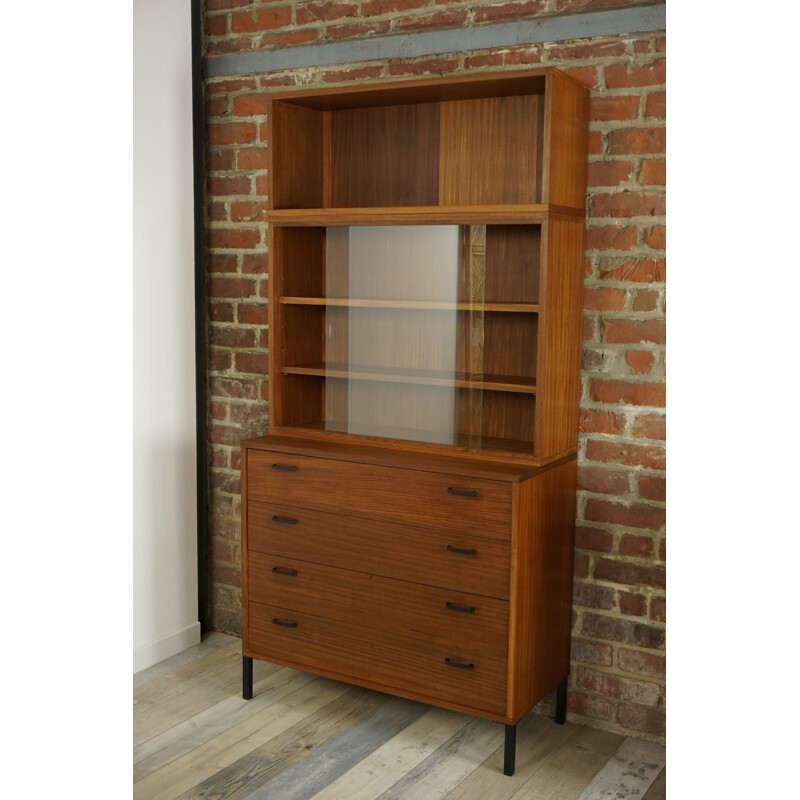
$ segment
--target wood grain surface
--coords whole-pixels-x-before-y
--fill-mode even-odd
[[[251,450],[248,454],[248,495],[250,499],[292,504],[302,508],[334,511],[351,515],[450,530],[461,530],[492,538],[508,539],[510,532],[511,495],[509,484],[477,478],[411,470],[395,469],[369,464]]]
[[[423,640],[429,639],[482,653],[504,657],[508,643],[508,602],[493,598],[425,585],[411,581],[384,577],[359,570],[360,564],[356,562],[343,569],[279,555],[250,553],[248,578],[251,600],[375,630],[380,630]],[[417,577],[412,571],[404,577]]]
[[[252,500],[248,505],[248,550],[294,558],[404,580],[411,575],[419,583],[506,600],[509,592],[509,542],[460,531],[448,532],[341,515]]]
[[[457,704],[504,717],[506,707],[506,659],[503,653],[482,653],[472,646],[450,644],[429,638],[417,639],[383,630],[373,630],[280,607],[251,602],[248,610],[250,621],[249,651],[256,657],[369,686],[381,686],[387,691],[416,699]]]

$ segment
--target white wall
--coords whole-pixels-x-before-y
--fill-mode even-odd
[[[134,381],[133,510],[133,617],[134,671],[140,670],[200,641],[197,602],[195,400],[191,64],[190,0],[134,0],[134,220],[133,377]]]

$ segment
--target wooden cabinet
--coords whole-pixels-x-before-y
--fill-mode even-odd
[[[246,654],[513,724],[537,701],[568,673],[575,459],[567,458],[550,467],[525,467],[343,445],[328,446],[281,437],[263,437],[245,442],[243,459],[245,536],[244,650]]]
[[[547,693],[558,685],[558,717],[563,718],[569,658],[570,600],[580,366],[588,89],[554,69],[487,75],[275,94],[268,110],[270,201],[269,219],[270,435],[243,442],[243,581],[245,681],[255,656],[500,721],[507,725],[507,772],[513,771],[514,724]]]

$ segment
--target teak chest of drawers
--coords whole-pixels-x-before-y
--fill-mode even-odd
[[[261,659],[505,723],[507,734],[507,767],[513,771],[513,740],[516,722],[549,691],[560,686],[559,703],[563,707],[564,683],[568,673],[575,476],[574,456],[545,467],[520,467],[488,461],[429,456],[276,437],[263,437],[243,442],[243,653],[245,657],[245,696],[252,696],[252,657]]]

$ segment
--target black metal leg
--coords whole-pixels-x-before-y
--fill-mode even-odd
[[[567,700],[567,682],[566,678],[558,684],[556,691],[556,703],[555,722],[558,724],[564,724],[566,720]]]
[[[504,775],[509,776],[513,776],[515,771],[516,739],[516,724],[514,725],[505,725],[504,761]]]
[[[246,700],[252,699],[253,695],[253,660],[251,657],[243,656],[242,689],[242,697]]]

